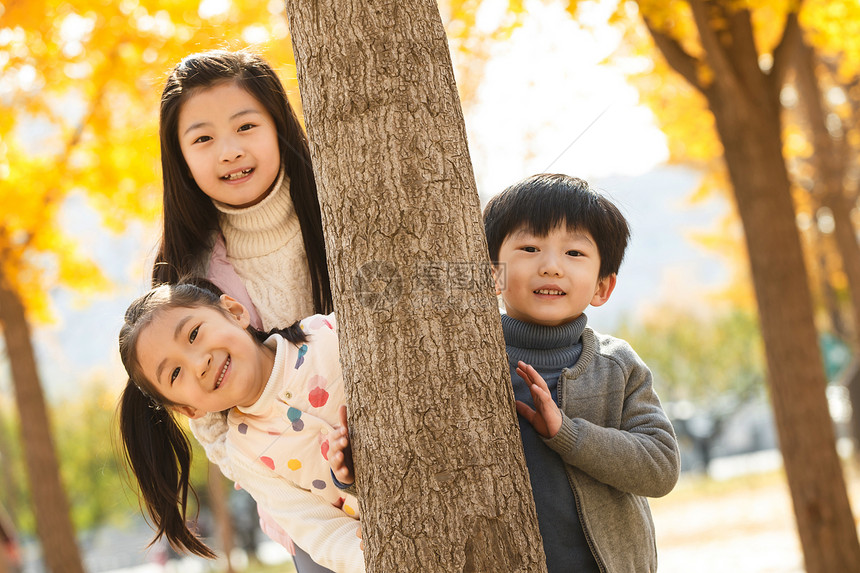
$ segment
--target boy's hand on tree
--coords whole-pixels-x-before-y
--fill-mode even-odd
[[[353,462],[351,447],[349,440],[346,406],[342,404],[338,411],[340,421],[340,425],[335,427],[329,438],[328,460],[332,471],[337,480],[344,485],[351,485],[355,480]]]
[[[562,415],[549,390],[545,381],[531,365],[519,361],[516,372],[528,385],[536,410],[521,401],[516,401],[516,409],[519,415],[526,419],[540,435],[546,438],[553,438],[561,428],[562,420]]]

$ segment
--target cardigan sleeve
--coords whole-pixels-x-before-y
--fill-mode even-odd
[[[597,358],[596,376],[605,376],[608,389],[614,387],[609,378],[614,377],[619,391],[607,399],[607,410],[620,409],[620,415],[617,425],[606,426],[562,412],[562,426],[556,436],[544,440],[547,445],[558,453],[566,463],[578,468],[597,480],[622,491],[649,497],[660,497],[670,492],[677,482],[680,471],[680,454],[674,430],[653,388],[651,372],[626,342],[613,338],[611,352]]]

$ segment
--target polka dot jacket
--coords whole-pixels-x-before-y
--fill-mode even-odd
[[[364,570],[357,536],[344,533],[343,529],[358,529],[359,512],[357,499],[334,486],[327,459],[329,434],[338,422],[337,408],[345,402],[334,315],[315,315],[301,321],[301,326],[308,338],[306,343],[292,344],[275,333],[264,343],[276,351],[273,371],[260,399],[249,408],[232,408],[227,418],[226,452],[236,480],[318,563],[338,571]],[[343,538],[355,540],[355,552],[344,546]],[[354,567],[342,560],[353,561],[357,559]]]

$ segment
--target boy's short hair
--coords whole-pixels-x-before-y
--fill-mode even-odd
[[[601,261],[598,277],[603,278],[618,272],[629,240],[630,234],[628,223],[617,207],[606,197],[591,189],[586,181],[562,174],[538,174],[527,178],[509,187],[491,199],[484,209],[483,216],[490,257],[492,263],[497,263],[500,248],[505,238],[514,232],[524,229],[537,236],[544,236],[562,224],[569,228],[588,231],[596,242]]]

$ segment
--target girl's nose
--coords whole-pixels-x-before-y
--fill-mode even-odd
[[[241,146],[231,139],[227,139],[224,143],[222,147],[219,159],[222,162],[228,163],[244,157],[244,151]]]
[[[198,379],[203,380],[206,376],[211,366],[212,359],[211,354],[207,353],[201,353],[198,358],[198,362],[196,366],[196,371],[198,374]]]

